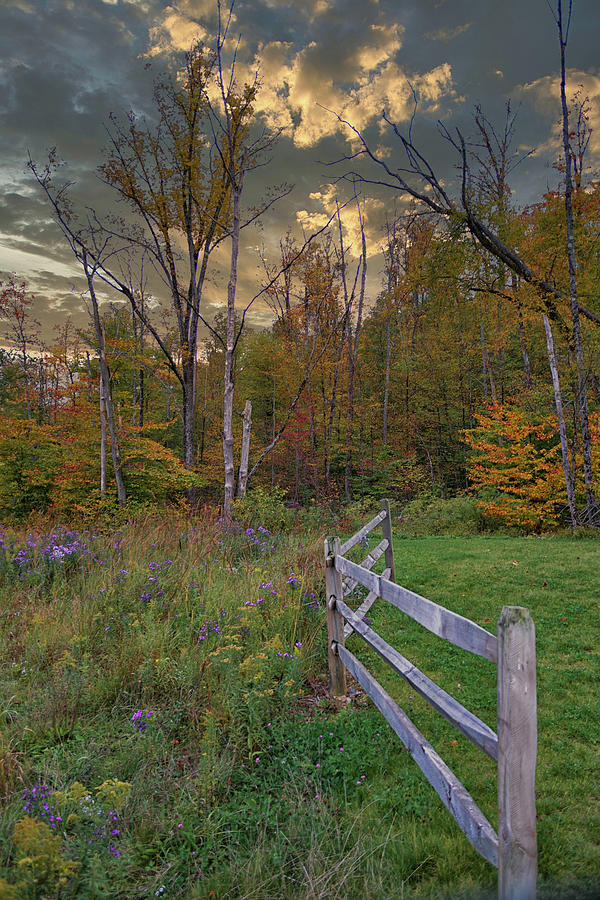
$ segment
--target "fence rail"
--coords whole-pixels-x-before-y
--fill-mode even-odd
[[[392,727],[475,849],[498,870],[498,900],[534,900],[536,892],[537,852],[535,794],[535,772],[537,740],[535,630],[528,610],[518,606],[503,607],[495,636],[468,619],[395,583],[395,570],[389,501],[383,500],[381,511],[342,545],[337,537],[325,539],[325,553],[330,691],[337,696],[346,694],[346,670],[359,682]],[[454,645],[497,664],[497,733],[431,680],[362,620],[378,597],[396,607],[430,631]],[[498,764],[498,835],[465,788],[400,707],[344,643],[355,633],[455,728]],[[377,527],[382,529],[383,538],[359,565],[344,556]],[[355,611],[350,608],[347,601],[359,584],[370,592]],[[371,570],[385,552],[385,569],[380,576]]]

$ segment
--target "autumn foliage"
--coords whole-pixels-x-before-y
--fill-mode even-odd
[[[471,488],[479,498],[479,505],[487,516],[499,518],[504,523],[535,531],[542,531],[557,524],[560,518],[560,506],[566,502],[560,459],[556,422],[551,415],[539,421],[531,421],[525,411],[514,405],[489,404],[485,411],[477,414],[478,427],[465,432],[465,440],[474,452],[468,468]]]

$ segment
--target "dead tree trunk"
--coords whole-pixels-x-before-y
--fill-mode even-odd
[[[362,324],[362,317],[365,294],[367,266],[366,240],[364,222],[358,201],[357,205],[361,234],[361,255],[358,265],[361,269],[361,280],[356,324],[354,330],[354,339],[352,335],[352,330],[349,324],[348,343],[348,355],[349,363],[346,422],[346,443],[344,484],[346,500],[351,503],[353,499],[352,475],[353,440],[355,396],[355,381],[359,342]],[[340,241],[342,239],[340,224]]]
[[[123,474],[118,435],[115,423],[114,412],[110,387],[110,374],[106,359],[104,331],[100,319],[98,302],[93,283],[94,269],[90,269],[85,252],[82,260],[88,284],[92,308],[94,328],[98,344],[100,371],[105,390],[105,405],[111,442],[111,452],[119,505],[123,506],[126,501],[126,492]]]
[[[106,416],[105,389],[102,375],[100,375],[99,384],[99,398],[100,420],[101,437],[100,452],[100,494],[103,499],[106,493],[106,441],[107,437],[106,430]]]
[[[562,130],[565,170],[565,205],[571,312],[572,322],[572,338],[577,370],[577,404],[581,433],[586,501],[586,520],[592,525],[595,517],[595,500],[593,486],[593,480],[587,387],[587,375],[581,337],[581,328],[578,298],[577,267],[575,252],[573,210],[572,155],[570,143],[569,122],[565,83],[566,77],[566,45],[571,14],[572,0],[569,0],[567,28],[563,30],[562,9],[562,0],[558,0],[557,9],[557,23],[561,54],[561,84]]]
[[[237,282],[237,271],[239,251],[241,180],[232,184],[233,202],[233,222],[231,236],[232,242],[230,272],[227,295],[227,325],[225,354],[223,434],[224,482],[224,514],[226,518],[231,517],[235,492],[234,447],[233,421],[234,377],[235,332],[235,301]]]
[[[548,317],[544,313],[543,318],[546,335],[546,339],[549,363],[553,382],[555,402],[559,426],[562,465],[565,481],[572,527],[578,526],[578,516],[575,498],[574,481],[571,470],[563,404],[555,352],[552,330]]]
[[[248,477],[248,466],[250,442],[252,419],[251,421],[252,406],[251,401],[247,400],[245,404],[244,410],[242,418],[243,422],[242,427],[242,441],[238,479],[237,490],[237,497],[241,498],[245,496]]]

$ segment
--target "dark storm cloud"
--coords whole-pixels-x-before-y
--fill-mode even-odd
[[[256,201],[274,183],[295,182],[295,191],[266,216],[261,229],[244,232],[244,259],[240,275],[240,300],[252,296],[260,281],[255,249],[263,243],[271,251],[289,226],[322,222],[336,200],[329,183],[343,168],[324,165],[352,149],[336,119],[318,104],[349,117],[375,145],[388,146],[392,162],[398,146],[379,123],[383,107],[405,128],[412,112],[411,86],[420,98],[413,134],[453,191],[456,157],[437,131],[437,119],[470,133],[475,102],[501,127],[507,98],[521,104],[515,145],[541,150],[514,173],[517,201],[532,202],[556,175],[551,168],[556,145],[558,42],[546,1],[490,0],[307,0],[299,5],[277,0],[248,0],[235,8],[234,34],[241,33],[240,64],[249,73],[259,60],[264,83],[256,107],[267,123],[284,130],[268,167],[258,171],[248,187],[248,203]],[[211,0],[137,0],[106,2],[99,0],[4,0],[0,16],[0,143],[3,164],[0,179],[0,270],[21,272],[39,292],[46,323],[61,309],[81,309],[82,275],[25,166],[28,147],[37,163],[43,163],[48,148],[55,146],[70,165],[60,172],[75,182],[75,200],[105,212],[115,199],[95,175],[106,140],[105,124],[110,113],[128,111],[152,115],[152,81],[191,41],[214,27],[216,3]],[[596,38],[600,30],[600,5],[594,0],[576,0],[567,58],[576,78],[583,81],[596,107],[600,94]],[[367,204],[367,226],[372,247],[381,236],[381,225],[395,198],[377,193]],[[226,288],[223,274],[215,271],[206,294],[210,312],[220,306]],[[381,266],[371,265],[372,293],[378,290]]]

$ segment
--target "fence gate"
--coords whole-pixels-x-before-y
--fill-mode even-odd
[[[477,624],[395,583],[393,544],[389,501],[383,500],[380,512],[342,545],[338,537],[325,539],[325,562],[330,690],[336,696],[346,695],[346,669],[359,682],[396,733],[475,849],[498,870],[498,900],[534,900],[536,892],[537,852],[535,794],[535,774],[537,739],[535,629],[528,610],[518,606],[504,606],[498,621],[496,637]],[[444,640],[497,664],[497,733],[431,680],[364,623],[363,618],[378,597],[391,604]],[[413,687],[426,701],[482,751],[498,763],[498,835],[468,792],[405,713],[345,644],[345,640],[354,632]],[[347,559],[345,555],[373,530],[380,527],[384,537],[359,565]],[[370,592],[355,612],[345,602],[359,584]],[[371,571],[378,559],[385,554],[385,569],[380,576]]]

